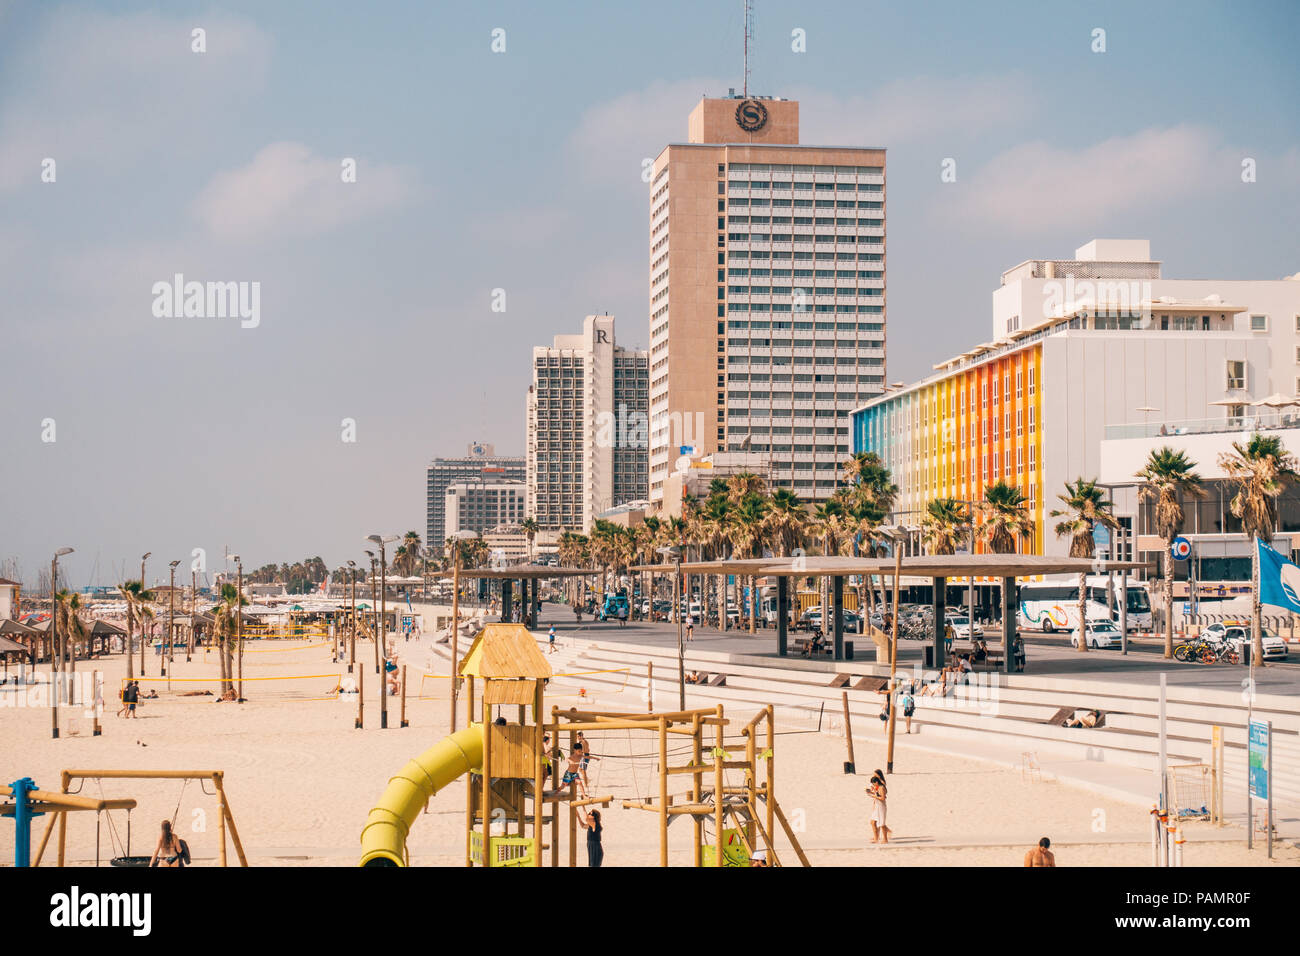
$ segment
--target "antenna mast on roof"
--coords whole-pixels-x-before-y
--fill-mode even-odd
[[[751,0],[743,0],[744,16],[744,60],[743,93],[744,97],[748,98],[748,80],[749,76],[748,57],[748,46],[753,33],[753,17]]]

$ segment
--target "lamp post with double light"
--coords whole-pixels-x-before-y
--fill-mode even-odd
[[[383,653],[377,655],[387,664],[386,631],[386,545],[399,539],[400,535],[383,536],[373,533],[365,539],[379,546],[380,554],[380,605],[379,626],[376,633],[377,649],[382,645]],[[387,687],[386,676],[381,666],[380,678],[381,729],[387,729]]]

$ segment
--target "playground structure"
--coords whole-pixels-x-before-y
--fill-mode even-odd
[[[735,759],[725,750],[727,721],[721,707],[664,713],[630,713],[552,709],[550,723],[544,719],[544,687],[554,674],[530,632],[520,624],[492,623],[477,634],[458,670],[466,682],[466,715],[469,726],[445,738],[406,765],[390,782],[362,828],[360,866],[409,866],[407,839],[410,828],[430,799],[459,777],[466,776],[465,865],[540,867],[549,848],[551,867],[560,866],[561,820],[567,815],[568,866],[577,866],[578,812],[588,805],[610,806],[612,794],[577,799],[577,783],[558,784],[563,758],[558,746],[561,733],[568,732],[571,752],[578,733],[641,732],[658,736],[657,799],[624,800],[621,806],[659,814],[660,865],[669,865],[668,827],[674,817],[689,816],[693,819],[693,866],[746,865],[757,849],[765,849],[769,865],[780,865],[772,833],[779,823],[803,866],[810,865],[775,798],[774,727],[772,707],[763,708],[740,732],[744,759]],[[682,766],[668,765],[668,741],[690,742],[691,758]],[[678,776],[690,777],[685,794],[670,794],[670,781]],[[514,723],[492,714],[511,706],[518,708]],[[727,771],[744,773],[740,784],[727,785]],[[546,764],[551,767],[551,789],[546,789]]]
[[[124,809],[128,812],[125,853],[115,858],[115,865],[145,865],[130,855],[130,811],[138,804],[135,799],[97,800],[79,796],[82,781],[89,779],[182,780],[182,789],[172,821],[174,825],[186,784],[190,780],[210,781],[214,789],[212,795],[217,797],[219,810],[218,819],[219,865],[227,866],[227,833],[234,847],[241,866],[248,866],[224,786],[224,770],[94,770],[74,769],[62,771],[61,792],[56,795],[42,793],[41,800],[50,807],[40,811],[52,813],[32,865],[39,866],[57,823],[58,833],[56,865],[63,867],[66,862],[67,812],[85,809],[104,811]],[[110,833],[115,844],[117,840],[110,816]],[[99,837],[97,823],[96,860],[98,866]],[[74,781],[78,782],[77,790],[70,790]]]
[[[39,789],[31,778],[27,777],[15,781],[9,786],[0,785],[0,796],[11,797],[13,801],[0,804],[0,817],[13,817],[16,829],[14,866],[18,868],[31,867],[31,824],[33,817],[52,813],[51,828],[56,819],[66,819],[67,812],[93,811],[97,814],[114,809],[132,810],[136,805],[135,799],[96,800],[64,793],[51,793]],[[46,841],[51,830],[46,829]],[[36,865],[41,861],[38,853]]]

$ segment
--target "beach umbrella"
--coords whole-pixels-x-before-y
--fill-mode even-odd
[[[1281,408],[1295,406],[1300,403],[1300,399],[1283,395],[1279,393],[1275,393],[1267,397],[1249,403],[1253,406],[1260,407],[1262,406],[1276,409]]]

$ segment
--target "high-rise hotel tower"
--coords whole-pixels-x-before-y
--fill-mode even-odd
[[[849,412],[883,391],[885,371],[885,151],[879,148],[800,146],[797,101],[732,94],[727,98],[703,98],[688,118],[688,142],[668,145],[654,161],[650,189],[650,498],[661,502],[666,478],[682,455],[729,451],[768,455],[774,485],[791,488],[807,500],[827,498],[834,489],[840,464],[850,451]]]

